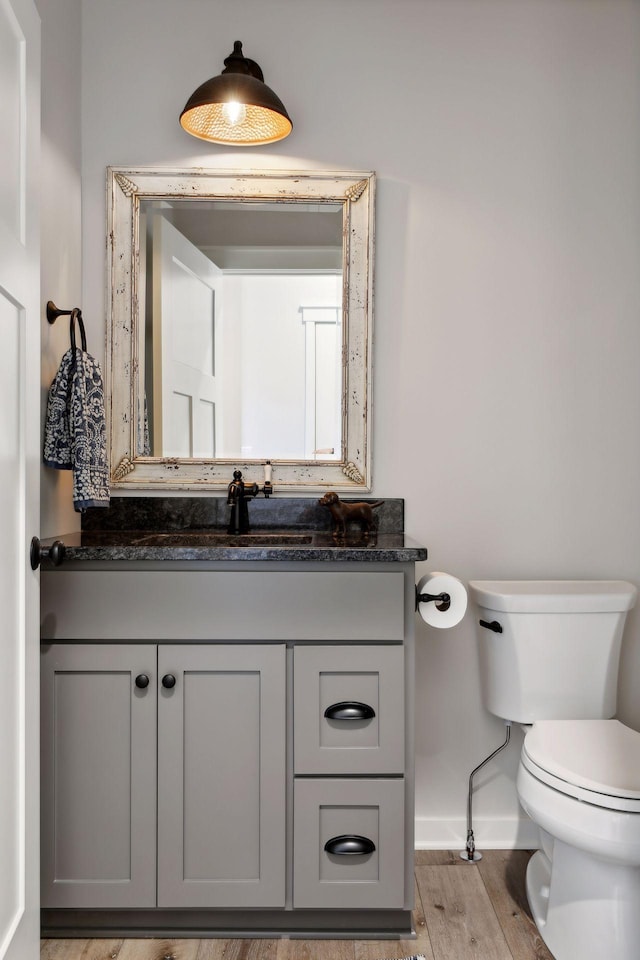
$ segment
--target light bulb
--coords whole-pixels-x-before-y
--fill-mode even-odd
[[[227,122],[232,126],[236,126],[242,123],[246,117],[246,109],[245,105],[236,101],[231,101],[224,104],[222,108],[222,112]]]

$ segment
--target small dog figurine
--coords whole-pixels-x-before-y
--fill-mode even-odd
[[[328,507],[334,520],[334,534],[346,534],[347,524],[355,522],[359,524],[364,533],[368,535],[374,524],[373,510],[383,504],[382,500],[374,503],[358,502],[342,502],[334,491],[329,491],[319,501],[320,505]]]

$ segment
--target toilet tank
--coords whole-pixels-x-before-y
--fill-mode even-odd
[[[625,581],[471,581],[468,588],[477,610],[476,623],[483,702],[490,712],[504,719],[525,723],[546,719],[576,719],[609,718],[616,713],[619,655],[626,613],[635,604],[636,588]]]

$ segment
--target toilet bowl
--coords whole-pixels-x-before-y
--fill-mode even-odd
[[[535,924],[556,960],[639,960],[640,945],[640,734],[614,719],[620,642],[626,613],[635,603],[636,588],[623,582],[482,582],[470,583],[471,593],[479,608],[480,665],[485,703],[492,713],[527,725],[517,777],[517,792],[522,807],[540,829],[540,848],[529,861],[526,883],[527,896]]]
[[[640,954],[640,735],[615,720],[578,720],[535,723],[524,739],[516,786],[521,805],[541,830],[542,848],[532,857],[527,870],[527,895],[535,923],[556,960],[572,957],[587,960],[605,957],[628,960]]]

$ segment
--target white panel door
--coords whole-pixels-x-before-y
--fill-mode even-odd
[[[156,456],[198,458],[213,458],[220,447],[219,420],[216,410],[219,359],[216,352],[217,328],[221,318],[222,271],[186,238],[162,215],[156,215],[153,226],[153,290],[154,408],[153,449]]]
[[[0,960],[36,960],[39,949],[39,771],[38,715],[39,619],[39,577],[30,568],[28,544],[39,528],[39,468],[40,460],[39,239],[37,165],[39,154],[40,98],[40,21],[32,0],[0,0],[0,289],[0,541],[3,545],[0,575],[0,648],[2,652],[3,690],[0,705]]]

